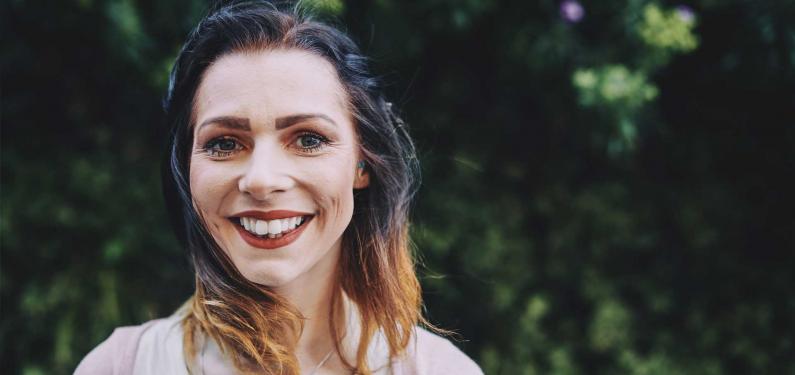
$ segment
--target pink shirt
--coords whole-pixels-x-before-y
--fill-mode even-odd
[[[168,318],[153,320],[140,325],[117,328],[108,338],[88,354],[81,362],[75,371],[75,375],[124,375],[159,374],[188,375],[182,351],[182,333],[179,314],[175,314]],[[374,339],[368,354],[368,362],[375,375],[434,375],[438,374],[479,375],[483,374],[477,364],[446,339],[416,326],[414,338],[410,343],[405,355],[397,359],[389,359],[385,342],[378,337]],[[234,373],[230,360],[222,355],[214,341],[209,339],[207,346],[202,349],[200,366],[205,375]]]

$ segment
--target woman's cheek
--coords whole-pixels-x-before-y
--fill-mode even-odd
[[[190,179],[191,193],[195,201],[200,205],[202,210],[206,213],[213,210],[214,205],[213,203],[216,199],[220,191],[220,187],[224,182],[223,176],[220,176],[217,172],[218,168],[212,168],[206,161],[196,160],[192,164],[190,172]]]

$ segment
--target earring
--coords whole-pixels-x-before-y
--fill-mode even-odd
[[[365,166],[365,162],[362,160],[357,163],[357,169],[363,169]]]

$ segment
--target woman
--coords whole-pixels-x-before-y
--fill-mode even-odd
[[[409,248],[407,210],[416,186],[417,161],[411,139],[367,70],[366,61],[352,41],[336,29],[264,2],[227,5],[211,12],[190,35],[173,68],[165,108],[173,128],[170,152],[164,165],[164,192],[178,237],[189,250],[196,273],[196,293],[173,316],[132,327],[119,328],[82,361],[75,374],[216,374],[229,373],[300,374],[481,374],[477,365],[448,341],[417,326],[431,327],[421,315],[421,294]]]

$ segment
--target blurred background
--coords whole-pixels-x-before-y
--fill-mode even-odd
[[[319,16],[346,29],[369,56],[417,141],[425,178],[416,206],[412,236],[424,264],[420,268],[430,320],[465,337],[458,345],[490,374],[795,374],[795,58],[795,1],[705,0],[498,1],[494,0],[364,1],[308,0]],[[192,272],[167,223],[160,192],[159,159],[166,143],[166,127],[160,105],[170,67],[188,32],[206,12],[207,1],[105,0],[11,1],[2,2],[2,112],[0,252],[0,366],[6,374],[70,374],[80,359],[117,327],[168,315],[192,293]]]

